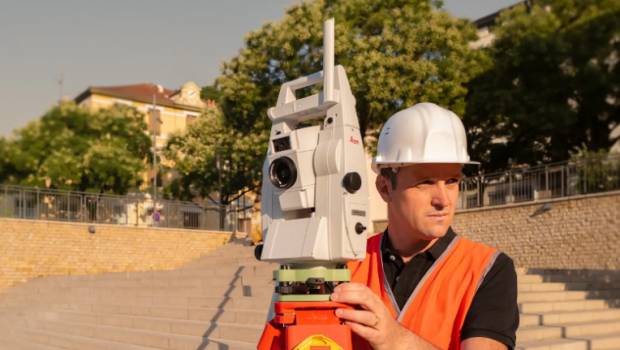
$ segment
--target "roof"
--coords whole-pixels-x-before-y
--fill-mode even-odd
[[[202,111],[200,107],[175,102],[172,97],[178,94],[181,90],[175,90],[164,88],[155,84],[149,83],[114,86],[91,86],[77,96],[74,100],[78,104],[92,95],[95,94],[135,101],[146,103],[153,103],[153,98],[155,95],[157,105],[162,106],[177,108],[199,112]]]
[[[511,5],[498,10],[498,11],[492,13],[484,16],[472,22],[476,25],[476,27],[479,29],[492,26],[496,23],[495,22],[496,18],[498,17],[500,13],[506,10],[511,9],[525,2],[527,6],[527,1],[519,1],[516,3]]]
[[[479,29],[491,26],[495,23],[495,19],[499,14],[502,10],[495,12],[485,16],[478,19],[473,22],[476,26]]]

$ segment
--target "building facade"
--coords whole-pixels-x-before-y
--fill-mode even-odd
[[[117,104],[130,106],[144,114],[149,133],[150,134],[159,151],[165,146],[171,134],[185,131],[201,114],[208,106],[214,106],[214,101],[203,101],[200,96],[201,88],[195,83],[189,80],[177,90],[165,88],[160,85],[149,83],[114,86],[91,86],[77,96],[74,100],[76,104],[92,111],[104,108],[109,108]],[[144,182],[146,186],[152,184],[155,171],[152,166],[144,172]],[[163,181],[158,181],[160,186]],[[164,182],[170,179],[163,179]],[[166,162],[165,158],[162,162]]]

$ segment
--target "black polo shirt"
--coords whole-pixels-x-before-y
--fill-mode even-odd
[[[514,349],[516,338],[516,332],[519,322],[519,313],[517,303],[517,277],[512,259],[503,253],[500,253],[478,289],[470,307],[461,332],[461,340],[473,337],[484,337],[496,340],[504,344],[510,349]],[[445,250],[456,235],[450,227],[447,233],[424,252],[416,255],[406,264],[393,247],[391,243],[386,230],[383,237],[381,246],[384,272],[386,278],[391,287],[395,300],[401,310],[424,275]]]

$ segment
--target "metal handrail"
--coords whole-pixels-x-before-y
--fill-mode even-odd
[[[236,231],[239,215],[247,216],[247,212],[239,213],[237,202],[227,206],[209,202],[203,205],[192,202],[173,200],[158,200],[154,202],[149,194],[137,193],[126,195],[107,194],[21,186],[15,185],[0,185],[0,217],[42,220],[49,220],[86,223],[99,223],[123,225],[212,230]]]
[[[609,155],[604,157],[593,157],[538,165],[529,167],[515,168],[500,172],[464,177],[460,185],[460,199],[457,209],[467,209],[534,201],[615,190],[620,189],[620,155]]]

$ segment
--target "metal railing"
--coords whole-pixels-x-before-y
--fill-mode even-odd
[[[592,193],[616,190],[620,189],[620,156],[595,157],[578,160],[547,164],[532,167],[512,169],[502,172],[465,177],[461,183],[459,209],[466,209],[493,206],[571,196]]]
[[[149,194],[136,194],[124,196],[37,188],[7,185],[0,185],[0,217],[75,222],[175,228],[213,230],[236,231],[240,214],[245,218],[248,213],[242,207],[239,211],[237,203],[229,206],[223,206],[212,204],[203,206],[192,202],[158,200],[154,203]]]
[[[242,225],[246,224],[249,217],[249,209],[245,202],[234,203],[228,206],[222,206],[214,204],[201,205],[191,202],[157,200],[155,207],[149,194],[136,194],[124,196],[7,185],[0,185],[0,217],[91,223],[195,229],[235,231]],[[467,209],[541,200],[615,190],[620,190],[620,156],[610,156],[547,164],[533,167],[511,169],[506,171],[466,177],[461,181],[460,197],[457,209]]]

